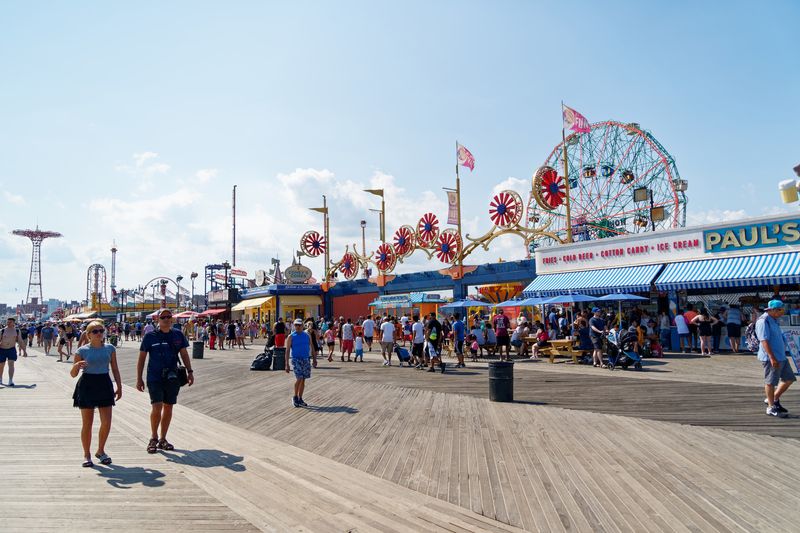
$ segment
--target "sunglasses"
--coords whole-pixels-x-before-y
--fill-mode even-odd
[[[94,329],[89,332],[92,334],[101,334],[105,331],[102,329]]]
[[[173,318],[172,317],[172,315],[168,315],[166,316],[160,316],[159,319],[165,320]]]

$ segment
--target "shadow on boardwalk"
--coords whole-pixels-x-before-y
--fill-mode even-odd
[[[131,488],[133,485],[140,484],[146,487],[159,487],[165,484],[164,480],[165,474],[161,471],[149,468],[139,467],[127,467],[114,464],[106,466],[96,465],[95,468],[98,472],[99,476],[106,478],[107,483],[116,488],[127,489]]]
[[[223,467],[234,472],[243,472],[247,468],[241,463],[244,457],[213,449],[186,450],[176,449],[172,452],[162,452],[169,462],[183,465],[207,468]]]

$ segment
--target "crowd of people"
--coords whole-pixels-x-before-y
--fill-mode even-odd
[[[391,367],[393,360],[430,372],[446,372],[443,350],[455,352],[457,368],[466,366],[464,354],[468,351],[474,361],[485,353],[505,360],[512,359],[512,346],[518,357],[536,358],[552,339],[573,338],[595,367],[604,367],[604,342],[610,333],[626,331],[635,338],[632,349],[645,356],[671,348],[670,329],[676,326],[681,350],[697,349],[708,356],[719,351],[722,327],[726,327],[733,351],[738,353],[744,317],[736,304],[713,314],[689,305],[672,319],[666,311],[653,316],[635,306],[624,316],[597,307],[579,311],[572,317],[553,307],[542,317],[531,320],[523,313],[511,320],[500,307],[490,316],[474,314],[463,318],[459,313],[440,317],[434,311],[426,316],[368,315],[354,319],[341,316],[333,320],[321,318],[294,319],[289,326],[281,317],[273,323],[235,320],[192,319],[178,324],[169,309],[161,309],[153,320],[109,324],[99,319],[82,323],[48,321],[18,325],[12,316],[0,332],[0,385],[8,365],[8,386],[13,387],[14,366],[18,353],[26,358],[28,347],[38,346],[49,356],[55,344],[60,361],[72,362],[69,374],[77,379],[72,404],[81,410],[82,427],[83,467],[94,467],[94,459],[105,466],[113,462],[105,449],[111,426],[113,405],[122,398],[122,382],[116,358],[116,344],[126,341],[140,342],[136,373],[136,390],[149,392],[151,405],[150,420],[151,436],[146,449],[148,453],[175,448],[166,438],[181,386],[194,384],[192,362],[187,352],[189,340],[201,340],[211,349],[247,349],[246,337],[252,343],[264,337],[268,347],[285,348],[285,372],[294,372],[292,407],[304,407],[305,382],[318,363],[318,356],[332,363],[337,356],[340,362],[363,362],[364,352],[380,351],[384,366]],[[758,356],[764,367],[767,415],[785,418],[787,412],[779,400],[795,379],[785,355],[785,348],[777,321],[783,312],[783,302],[772,300],[763,314],[753,314]],[[94,457],[90,454],[94,410],[98,410],[100,420],[99,441]]]

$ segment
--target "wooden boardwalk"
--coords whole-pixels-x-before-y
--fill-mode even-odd
[[[203,529],[256,527],[263,530],[356,531],[404,531],[455,530],[499,530],[504,524],[534,531],[797,531],[800,477],[790,465],[800,451],[797,420],[772,420],[763,415],[757,388],[743,369],[737,387],[675,379],[682,372],[693,375],[688,359],[666,380],[654,372],[633,377],[570,365],[520,364],[517,373],[517,404],[494,404],[486,401],[486,370],[480,367],[441,376],[404,368],[384,368],[369,354],[367,363],[324,363],[308,383],[306,396],[310,409],[292,409],[289,403],[291,380],[285,373],[247,371],[248,363],[256,352],[207,352],[208,359],[194,361],[198,384],[182,391],[172,439],[183,452],[150,456],[142,452],[146,439],[147,396],[128,387],[116,411],[110,450],[119,464],[150,466],[164,475],[165,485],[156,488],[132,483],[134,491],[121,496],[79,468],[78,416],[66,401],[71,385],[64,366],[42,356],[23,362],[18,384],[28,371],[39,383],[35,389],[0,390],[0,406],[10,397],[20,409],[41,396],[41,411],[7,418],[14,408],[0,411],[3,426],[42,423],[41,433],[54,436],[41,442],[41,465],[22,450],[0,459],[2,471],[22,463],[13,483],[31,483],[23,473],[35,463],[41,486],[51,470],[69,475],[45,483],[74,495],[85,491],[103,498],[126,498],[135,510],[137,493],[142,493],[142,509],[148,494],[164,495],[165,508],[176,497],[203,504]],[[24,508],[48,506],[53,498],[38,494],[35,484],[11,500],[15,527],[35,528]],[[730,414],[697,414],[720,393],[735,405]],[[134,348],[119,349],[125,383],[133,383]],[[605,413],[617,399],[635,398],[623,417]],[[299,511],[286,508],[288,501],[309,494],[308,504]],[[19,445],[28,437],[23,430],[13,439]],[[715,362],[702,359],[696,365],[705,368]],[[148,515],[156,523],[160,507]],[[749,423],[749,409],[760,416]],[[173,483],[189,487],[172,492]],[[766,434],[785,433],[780,439]]]

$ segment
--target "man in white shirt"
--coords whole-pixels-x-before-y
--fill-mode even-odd
[[[415,359],[415,368],[421,369],[427,366],[424,355],[424,326],[417,315],[413,317],[412,332],[412,355]]]
[[[368,351],[371,351],[371,347],[372,345],[375,328],[375,324],[371,315],[366,317],[368,318],[363,321],[362,325],[363,329],[364,341],[366,342]]]
[[[381,324],[380,329],[382,334],[381,341],[381,346],[382,356],[384,359],[384,366],[391,366],[391,357],[394,340],[395,327],[391,320],[387,320]]]

